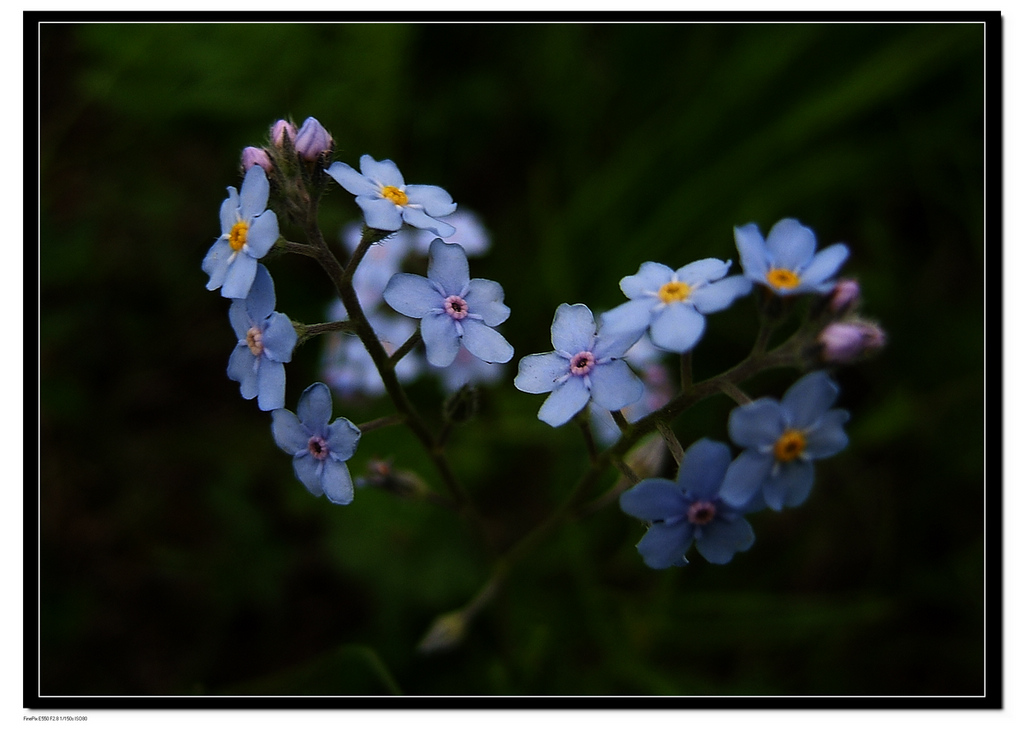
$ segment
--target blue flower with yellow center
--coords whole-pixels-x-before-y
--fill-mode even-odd
[[[222,234],[208,252],[202,264],[202,270],[209,275],[207,290],[221,289],[222,296],[233,299],[244,299],[248,294],[257,272],[257,260],[267,254],[280,234],[275,212],[266,209],[270,188],[264,169],[259,165],[253,165],[245,175],[240,193],[233,187],[228,187],[228,197],[222,204],[220,211]]]
[[[694,542],[698,552],[711,563],[720,564],[728,563],[737,552],[747,550],[754,542],[753,529],[743,515],[751,510],[749,506],[734,507],[722,499],[721,490],[730,462],[730,451],[726,444],[702,438],[687,450],[676,479],[652,478],[644,479],[620,496],[620,507],[625,513],[650,523],[646,533],[636,546],[648,567],[659,569],[688,564],[685,554]]]
[[[781,401],[770,398],[761,398],[736,408],[730,414],[728,426],[731,441],[745,449],[730,466],[722,490],[722,498],[731,505],[743,505],[762,494],[765,504],[775,510],[804,503],[815,479],[813,461],[831,456],[844,449],[849,440],[842,427],[850,417],[847,410],[831,408],[839,394],[839,388],[824,371],[816,371],[802,377],[788,389]]]
[[[786,296],[807,293],[828,293],[835,285],[834,277],[849,255],[849,249],[843,244],[834,244],[816,253],[816,237],[812,230],[802,225],[796,219],[789,218],[778,221],[772,228],[766,241],[762,236],[757,225],[752,223],[734,229],[735,239],[745,276],[755,283],[763,285],[780,296]]]

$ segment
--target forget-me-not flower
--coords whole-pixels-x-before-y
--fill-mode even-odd
[[[346,190],[356,196],[355,200],[364,213],[366,225],[371,228],[388,231],[398,231],[402,226],[403,221],[414,227],[429,230],[442,237],[451,236],[455,231],[454,227],[435,218],[453,213],[457,207],[450,195],[440,187],[432,185],[406,185],[403,176],[395,163],[388,159],[377,161],[368,154],[360,158],[360,172],[356,172],[352,167],[339,161],[335,162],[325,171]]]
[[[813,231],[790,217],[779,221],[772,228],[766,241],[762,236],[757,225],[752,223],[734,229],[735,239],[745,276],[754,282],[766,286],[778,295],[785,296],[813,292],[823,294],[828,293],[835,285],[834,277],[850,253],[845,244],[834,244],[816,253],[816,238]]]
[[[361,435],[359,429],[347,419],[341,417],[328,424],[332,414],[332,403],[329,387],[319,381],[307,388],[299,398],[297,414],[282,408],[272,412],[272,430],[275,441],[282,450],[293,455],[293,466],[297,477],[314,497],[326,494],[331,502],[341,505],[349,504],[353,498],[353,483],[346,463],[353,455]]]
[[[538,418],[552,426],[562,426],[590,402],[610,411],[617,411],[639,400],[643,394],[643,384],[622,358],[640,334],[609,334],[599,333],[591,310],[583,304],[562,303],[556,311],[551,330],[551,339],[555,350],[547,353],[529,355],[522,358],[514,384],[519,390],[529,393],[551,393],[539,409]]]
[[[455,232],[442,238],[448,243],[457,243],[463,247],[468,257],[479,256],[486,253],[490,247],[490,235],[476,214],[464,208],[460,208],[450,215],[445,217],[444,221],[455,227]],[[428,254],[430,244],[436,236],[429,231],[422,230],[412,232],[416,252],[424,255]]]
[[[684,353],[692,349],[702,336],[705,326],[705,315],[725,309],[737,298],[748,293],[753,285],[746,277],[738,275],[724,278],[731,263],[712,258],[708,258],[691,263],[674,271],[663,264],[652,262],[642,263],[637,274],[625,277],[620,282],[620,289],[631,300],[607,312],[602,317],[602,329],[607,332],[632,331],[639,333],[649,330],[652,343],[657,347],[671,352]]]
[[[508,319],[511,310],[503,303],[504,291],[499,283],[484,279],[470,279],[467,257],[461,246],[436,239],[431,245],[427,277],[405,273],[394,274],[383,293],[384,300],[399,313],[422,320],[420,328],[428,362],[436,367],[446,367],[454,361],[461,345],[481,360],[500,363],[508,362],[513,354],[513,347],[493,328]]]
[[[207,287],[211,291],[220,287],[222,296],[233,299],[244,299],[248,294],[257,271],[257,260],[267,254],[279,236],[278,220],[274,211],[266,209],[270,188],[266,173],[260,165],[253,165],[245,174],[240,194],[234,187],[228,187],[229,196],[222,204],[220,211],[222,234],[208,252],[202,264],[202,270],[210,276]]]
[[[646,478],[620,496],[620,507],[625,513],[650,523],[648,530],[636,546],[648,567],[659,569],[688,564],[685,554],[694,542],[699,553],[711,563],[720,564],[728,563],[736,552],[747,550],[754,542],[754,534],[750,524],[742,515],[750,509],[734,507],[722,500],[720,492],[730,461],[730,450],[726,444],[702,438],[687,450],[675,481],[662,478]]]
[[[245,299],[234,299],[229,310],[229,320],[239,341],[230,357],[227,372],[230,379],[241,384],[241,396],[248,400],[258,396],[258,405],[261,410],[270,411],[284,407],[285,391],[285,374],[284,363],[290,362],[298,337],[288,316],[274,311],[275,301],[274,285],[267,268],[260,263],[248,295]]]
[[[810,491],[814,476],[813,460],[832,456],[844,448],[849,440],[842,427],[850,417],[847,410],[831,408],[839,394],[839,388],[824,371],[816,371],[802,377],[791,386],[780,401],[770,398],[761,398],[732,410],[729,419],[728,428],[731,441],[745,449],[729,468],[721,495],[729,504],[738,505],[747,503],[761,491],[766,505],[777,511],[786,506],[797,506],[805,501]]]

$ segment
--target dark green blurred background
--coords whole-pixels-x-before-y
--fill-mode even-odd
[[[983,693],[983,28],[980,24],[714,25],[46,24],[41,30],[41,441],[41,690],[43,694],[723,694],[954,695]],[[676,267],[705,256],[736,259],[732,226],[794,216],[817,231],[820,246],[843,240],[853,251],[844,271],[861,278],[866,310],[888,330],[889,346],[878,359],[840,372],[841,405],[852,411],[850,449],[820,465],[815,490],[802,508],[752,516],[757,544],[724,567],[703,562],[663,572],[648,571],[633,548],[643,528],[613,506],[567,528],[527,559],[456,651],[424,657],[414,647],[437,614],[462,606],[487,578],[491,559],[451,513],[366,489],[344,509],[308,495],[271,439],[270,421],[224,374],[234,342],[223,297],[207,291],[200,262],[216,236],[226,185],[239,185],[239,150],[261,143],[275,118],[316,116],[335,135],[336,158],[355,165],[361,153],[396,160],[409,182],[439,184],[484,219],[494,238],[491,254],[472,263],[473,275],[501,281],[513,315],[501,329],[520,356],[549,349],[549,325],[559,302],[581,302],[600,310],[623,301],[617,282],[648,259]],[[514,390],[511,367],[502,383],[483,392],[479,420],[452,437],[453,464],[486,517],[489,543],[502,549],[537,523],[567,492],[586,460],[578,432],[552,429],[534,417],[543,399]],[[751,298],[715,316],[694,355],[697,379],[717,373],[746,354],[756,329]],[[271,261],[280,310],[301,321],[321,321],[332,288],[310,259]],[[371,457],[389,457],[436,485],[436,473],[407,432],[391,429],[366,434],[350,466],[357,475]],[[674,424],[684,446],[702,436],[725,439],[729,400],[709,399]],[[300,348],[288,372],[288,406],[317,375],[321,341]],[[322,202],[322,225],[329,240],[359,209],[336,185]],[[359,422],[391,412],[386,402],[335,403],[335,413]],[[753,395],[780,395],[796,374],[778,371],[747,384]],[[426,379],[410,390],[423,412],[435,421],[441,392]]]

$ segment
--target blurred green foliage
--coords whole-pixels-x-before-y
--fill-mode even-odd
[[[41,31],[41,687],[43,694],[800,694],[969,695],[983,692],[983,211],[983,26],[976,24],[97,24],[45,24]],[[515,360],[549,348],[550,317],[561,301],[607,309],[622,300],[616,283],[648,259],[676,267],[705,256],[736,259],[731,227],[755,220],[764,231],[787,215],[814,228],[822,245],[844,240],[854,252],[844,271],[860,277],[868,312],[887,328],[890,346],[876,361],[840,372],[841,405],[852,410],[850,449],[822,464],[812,497],[801,509],[753,516],[757,544],[729,564],[650,572],[633,549],[643,528],[612,506],[569,526],[528,557],[454,652],[422,657],[414,649],[436,615],[462,606],[486,580],[493,558],[556,506],[582,469],[586,454],[573,428],[554,430],[534,418],[542,399],[512,388]],[[472,274],[501,281],[513,315],[501,329],[518,353],[503,382],[483,393],[478,421],[455,432],[449,454],[486,520],[485,545],[449,512],[363,489],[346,509],[308,496],[271,440],[269,422],[223,373],[233,343],[224,299],[206,291],[200,261],[219,231],[217,213],[227,185],[239,185],[239,150],[262,141],[275,118],[316,116],[335,136],[337,158],[354,165],[362,153],[397,161],[409,181],[441,185],[485,220],[495,244]],[[283,257],[272,262],[280,310],[303,322],[321,321],[332,290],[312,261]],[[717,373],[745,355],[755,331],[752,303],[713,316],[694,358],[697,379]],[[429,460],[406,432],[393,428],[366,434],[351,465],[357,475],[376,456],[437,482]],[[684,446],[703,435],[724,440],[728,400],[705,401],[674,424]],[[319,341],[300,349],[288,372],[288,404],[317,376]],[[321,204],[327,238],[359,213],[350,196],[335,187]],[[359,422],[389,413],[386,401],[335,402],[335,413]],[[436,422],[441,393],[426,379],[410,389],[421,410]],[[780,395],[794,374],[775,372],[748,383],[753,395]]]

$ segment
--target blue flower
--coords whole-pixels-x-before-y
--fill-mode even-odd
[[[461,343],[472,354],[487,362],[507,363],[513,355],[513,347],[493,328],[508,319],[511,310],[503,303],[503,288],[496,282],[484,279],[470,279],[467,257],[461,246],[436,239],[431,245],[427,277],[404,273],[394,274],[383,293],[384,300],[399,313],[421,320],[421,332],[429,364],[445,368],[455,360]]]
[[[813,461],[833,455],[844,449],[849,440],[842,427],[849,418],[849,412],[841,409],[830,409],[838,396],[839,388],[824,371],[816,371],[802,377],[788,389],[781,402],[771,398],[762,398],[736,408],[730,414],[728,427],[731,441],[745,449],[730,466],[722,491],[722,498],[734,506],[747,503],[761,492],[766,505],[777,511],[786,506],[797,506],[805,501],[810,491],[814,476]]]
[[[785,296],[811,292],[824,294],[829,292],[835,285],[833,278],[848,256],[850,250],[843,244],[834,244],[815,254],[816,240],[814,233],[794,219],[788,218],[776,222],[765,241],[755,223],[733,229],[745,276],[755,283],[764,285],[779,295]]]
[[[244,299],[234,299],[229,310],[229,320],[239,341],[230,357],[227,372],[230,379],[240,383],[242,397],[248,400],[258,396],[258,405],[261,410],[269,411],[284,407],[285,389],[285,373],[284,364],[290,361],[297,339],[297,335],[288,316],[274,311],[275,295],[273,282],[266,267],[260,264],[248,296]]]
[[[643,332],[649,329],[651,340],[656,347],[676,353],[685,353],[694,347],[703,333],[705,326],[705,314],[720,311],[730,306],[735,299],[748,293],[752,285],[748,279],[740,275],[724,278],[731,263],[709,258],[694,262],[674,271],[661,263],[646,262],[641,265],[637,274],[625,277],[620,281],[620,288],[630,300],[602,315],[602,328],[607,332]]]
[[[401,228],[403,221],[414,227],[429,230],[442,237],[449,237],[456,231],[452,226],[434,218],[454,213],[456,206],[450,195],[440,187],[431,185],[405,185],[403,176],[392,160],[377,161],[369,155],[363,155],[360,159],[361,174],[345,163],[335,162],[325,171],[346,190],[356,196],[356,202],[363,211],[367,227],[394,232]]]
[[[254,165],[246,172],[240,193],[233,187],[228,188],[229,197],[222,203],[220,211],[222,234],[208,252],[202,264],[202,270],[210,276],[207,287],[211,291],[220,288],[222,296],[233,299],[244,299],[248,294],[257,271],[257,260],[265,255],[275,243],[279,235],[278,221],[275,212],[266,209],[270,188],[265,172],[260,165]]]
[[[504,373],[505,368],[502,364],[485,362],[473,356],[465,347],[461,347],[451,365],[437,370],[436,372],[445,390],[450,393],[454,393],[466,384],[490,384],[500,380]]]
[[[650,568],[659,569],[688,564],[685,554],[694,541],[699,553],[711,563],[720,564],[728,563],[736,552],[747,550],[754,542],[754,534],[751,526],[742,515],[750,509],[734,507],[724,501],[720,492],[730,461],[730,451],[726,444],[701,438],[687,450],[675,481],[662,478],[646,478],[620,496],[620,507],[626,513],[652,524],[636,547],[646,563]]]
[[[331,333],[327,339],[322,373],[324,379],[333,390],[348,399],[358,395],[379,396],[387,390],[371,357],[359,337],[349,333]],[[391,356],[416,330],[415,322],[406,318],[372,312],[366,316],[385,351]],[[422,359],[411,351],[395,365],[395,375],[401,383],[413,381],[423,369]],[[338,300],[331,308],[330,319],[344,317],[344,307]]]
[[[353,498],[353,483],[346,462],[354,453],[361,434],[357,427],[344,417],[329,423],[332,413],[332,403],[329,388],[323,383],[317,382],[307,388],[300,397],[296,414],[284,409],[275,410],[272,414],[272,430],[275,441],[282,450],[293,455],[293,466],[297,477],[314,496],[325,494],[332,503],[343,505],[349,504]]]
[[[521,359],[514,383],[519,390],[529,393],[551,393],[538,412],[538,419],[556,427],[566,423],[592,400],[599,406],[610,411],[620,410],[640,399],[643,393],[643,384],[622,358],[638,338],[638,334],[599,334],[593,315],[584,304],[566,304],[558,306],[551,329],[553,352],[529,355]]]
[[[491,242],[489,233],[476,214],[464,208],[460,208],[455,212],[446,218],[446,222],[451,224],[457,232],[443,237],[447,243],[457,243],[463,247],[468,257],[473,257],[483,255],[489,250]],[[428,231],[416,231],[413,235],[414,246],[417,253],[424,255],[428,254],[429,246],[435,237]]]

